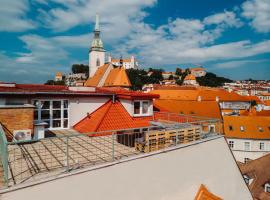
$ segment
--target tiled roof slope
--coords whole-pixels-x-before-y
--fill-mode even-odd
[[[195,200],[222,200],[222,199],[215,195],[209,191],[208,191],[206,187],[202,184],[199,189],[195,198]]]
[[[202,101],[186,101],[172,100],[156,99],[154,102],[154,106],[160,110],[161,111],[165,111],[180,114],[191,115],[207,117],[212,118],[216,118],[221,119],[221,114],[219,106],[217,102],[213,101],[206,101],[208,102]]]
[[[88,116],[83,119],[74,126],[75,127],[73,128],[82,133],[95,132],[101,131],[116,130],[144,127],[150,126],[150,125],[149,121],[153,118],[151,117],[134,117],[130,116],[123,106],[118,100],[114,103],[110,100],[102,106]]]
[[[110,64],[104,64],[103,66],[99,67],[92,78],[90,78],[85,82],[85,86],[88,86],[97,87],[103,76],[107,69],[108,69],[109,65]]]
[[[194,75],[190,74],[186,76],[184,80],[196,80],[196,77]]]
[[[234,92],[229,92],[223,89],[212,88],[202,87],[191,88],[189,89],[179,87],[179,88],[175,89],[171,88],[172,89],[164,89],[154,90],[149,93],[159,94],[160,95],[160,99],[165,99],[186,100],[193,101],[197,100],[200,95],[201,101],[216,101],[217,96],[220,102],[221,101],[242,101],[247,102],[245,101],[250,101],[250,99],[244,96],[242,96]]]
[[[93,77],[89,78],[85,83],[85,86],[100,87],[104,87],[102,86],[109,87],[114,87],[118,86],[125,87],[130,87],[131,85],[130,81],[124,68],[122,67],[114,67],[109,63],[107,63],[97,69],[97,70]]]
[[[245,164],[243,164],[239,165],[241,171],[243,175],[246,175],[253,180],[249,186],[250,189],[253,197],[256,200],[269,200],[270,198],[270,194],[265,192],[264,191],[264,185],[266,182],[270,182],[270,172],[269,168],[270,164],[270,154],[268,154],[255,160],[252,160]]]
[[[270,117],[262,116],[223,116],[224,126],[225,137],[238,138],[259,139],[270,139]],[[242,132],[240,128],[242,126],[243,126],[243,130]],[[229,130],[231,126],[232,130]]]
[[[111,69],[111,70],[109,74],[104,83],[104,86],[114,86],[112,87],[121,86],[130,87],[131,85],[130,81],[124,68],[122,67],[118,67]]]

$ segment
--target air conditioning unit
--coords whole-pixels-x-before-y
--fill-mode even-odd
[[[31,130],[29,129],[25,130],[14,130],[13,133],[13,141],[28,141],[32,139],[31,134]]]

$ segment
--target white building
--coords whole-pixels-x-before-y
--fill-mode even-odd
[[[190,68],[190,70],[191,74],[195,76],[196,77],[202,77],[206,75],[206,73],[205,69],[201,67],[196,67],[198,68]]]
[[[118,66],[122,66],[126,69],[138,69],[139,67],[138,61],[136,60],[134,56],[129,57],[131,58],[117,59],[111,57],[113,56],[109,55],[108,60],[109,64],[111,62],[113,65]]]
[[[183,82],[183,85],[192,85],[197,86],[198,84],[196,80],[196,77],[192,74],[188,74],[185,78]]]
[[[227,141],[237,161],[245,163],[245,162],[259,158],[269,153],[270,153],[270,117],[262,116],[224,116],[224,130]]]

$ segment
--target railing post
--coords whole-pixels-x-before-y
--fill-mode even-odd
[[[69,162],[69,138],[67,135],[66,140],[66,159],[67,171],[71,170],[70,169]]]
[[[112,161],[116,160],[115,159],[115,150],[114,141],[115,137],[114,139],[115,136],[113,131],[112,136]]]
[[[7,140],[6,135],[0,123],[0,148],[1,152],[0,153],[1,159],[0,163],[1,161],[2,163],[4,175],[3,173],[4,178],[3,176],[5,183],[5,185],[8,186],[8,144]]]
[[[179,133],[180,132],[176,131],[176,140],[175,145],[177,145],[179,140],[179,139],[178,136],[179,138]]]

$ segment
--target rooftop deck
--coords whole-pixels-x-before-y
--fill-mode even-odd
[[[85,135],[79,133],[72,129],[66,130],[52,131],[44,139],[25,143],[17,142],[7,142],[6,148],[6,154],[2,153],[5,149],[1,149],[1,157],[3,168],[4,181],[2,186],[9,187],[17,184],[33,182],[62,174],[71,171],[111,162],[136,155],[143,154],[177,145],[179,145],[215,135],[206,131],[204,127],[210,123],[219,122],[212,119],[206,124],[206,120],[200,121],[180,123],[173,121],[168,121],[164,121],[153,122],[154,126],[133,130],[135,129],[102,132],[93,134],[93,136]]]

